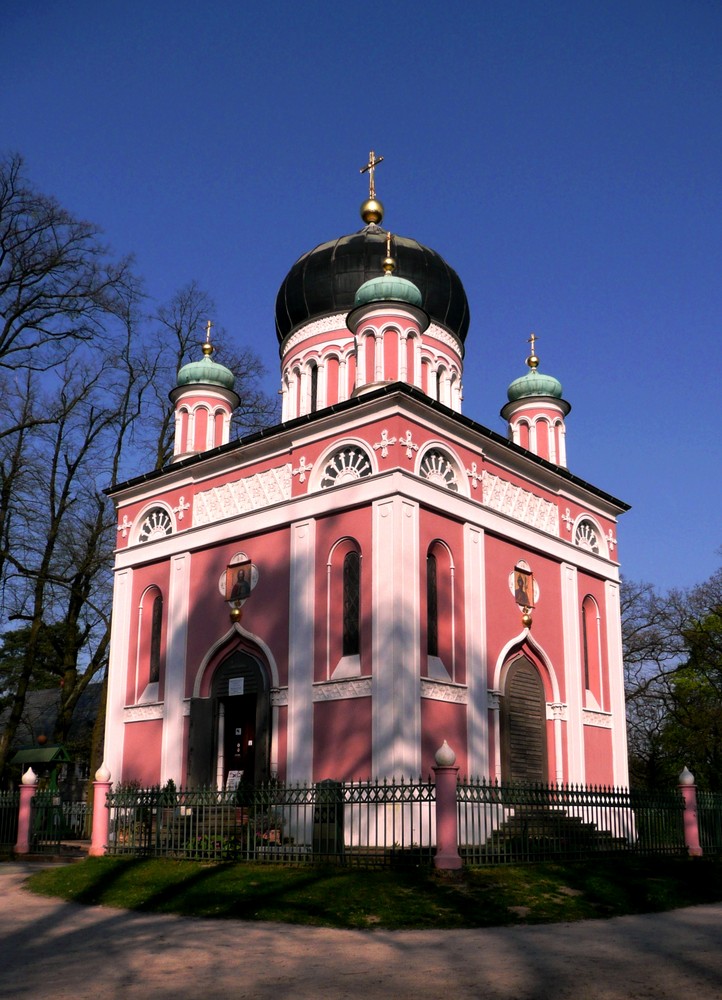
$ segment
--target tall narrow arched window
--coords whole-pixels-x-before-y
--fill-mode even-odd
[[[161,645],[162,627],[163,601],[162,596],[159,595],[155,597],[152,608],[152,614],[149,663],[149,683],[157,683],[160,679]]]
[[[423,590],[421,597],[423,621],[426,625],[426,668],[430,677],[445,680],[456,680],[456,656],[454,590],[454,566],[450,550],[445,543],[437,539],[427,549],[426,561],[425,616]],[[423,643],[423,626],[421,638]]]
[[[359,655],[360,650],[360,632],[359,628],[360,612],[360,559],[358,551],[352,550],[345,555],[343,566],[343,635],[342,652],[343,656]]]
[[[602,666],[602,648],[599,610],[596,602],[590,594],[584,598],[582,605],[582,635],[583,677],[586,707],[593,708],[604,708],[604,696]]]
[[[315,412],[318,407],[318,390],[319,372],[318,365],[313,362],[310,366],[310,407],[309,412]]]
[[[439,656],[438,629],[438,601],[437,578],[437,563],[436,556],[430,552],[427,556],[427,655],[432,656]]]

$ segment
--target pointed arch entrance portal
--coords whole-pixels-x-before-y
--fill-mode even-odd
[[[269,778],[270,738],[270,692],[267,671],[258,657],[243,649],[236,649],[221,661],[213,674],[208,697],[191,699],[188,760],[188,779],[191,786],[213,785],[218,788],[233,787],[239,783],[256,784]]]
[[[543,683],[537,668],[526,656],[520,656],[513,661],[507,671],[501,708],[501,720],[502,780],[507,781],[532,782],[548,782],[548,772],[546,725],[546,705]]]

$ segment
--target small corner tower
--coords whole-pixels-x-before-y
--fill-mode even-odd
[[[562,385],[555,377],[539,372],[539,359],[535,352],[536,335],[532,333],[529,339],[532,351],[526,361],[529,372],[513,381],[507,391],[508,401],[501,410],[501,417],[508,421],[508,436],[515,443],[527,449],[540,457],[560,466],[566,467],[565,418],[572,406],[562,398]]]
[[[175,436],[173,461],[226,444],[229,440],[232,411],[240,404],[240,398],[234,390],[235,377],[228,368],[212,360],[213,347],[210,341],[211,323],[209,319],[206,329],[206,338],[202,346],[203,357],[200,361],[188,363],[179,370],[176,385],[169,395],[175,407]]]

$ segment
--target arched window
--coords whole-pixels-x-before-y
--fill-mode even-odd
[[[438,633],[438,600],[437,577],[437,563],[436,556],[430,552],[427,556],[427,655],[439,657]]]
[[[326,630],[327,652],[325,672],[316,674],[316,680],[360,676],[361,664],[364,653],[364,642],[362,578],[363,564],[360,547],[354,539],[347,537],[339,540],[331,549],[327,564],[327,615]]]
[[[428,675],[440,679],[455,679],[455,620],[454,597],[454,567],[449,549],[442,541],[436,540],[428,548],[426,560],[426,646]]]
[[[311,363],[310,368],[310,407],[309,412],[315,412],[318,407],[318,391],[319,371],[317,363]]]
[[[595,525],[589,519],[581,519],[575,530],[574,543],[581,548],[596,554],[600,554],[600,543],[599,534]]]
[[[326,463],[319,487],[323,489],[349,482],[371,475],[372,470],[369,458],[365,451],[353,444],[336,450],[330,457]]]
[[[591,595],[587,595],[582,602],[582,641],[583,675],[585,694],[585,706],[592,708],[604,708],[604,699],[602,665],[602,648],[599,609],[595,600]]]
[[[152,607],[152,616],[150,642],[149,669],[149,683],[158,683],[160,679],[161,644],[163,609],[163,600],[161,595],[157,595],[154,600]]]
[[[343,569],[343,639],[342,648],[343,656],[359,655],[360,651],[360,557],[358,551],[354,550],[348,552],[344,558]]]
[[[455,466],[450,459],[448,455],[439,449],[429,449],[424,455],[420,464],[419,473],[421,477],[455,492],[459,492],[458,480]]]

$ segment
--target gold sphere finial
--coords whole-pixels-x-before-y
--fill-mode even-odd
[[[525,628],[531,629],[532,623],[532,616],[529,609],[525,607],[522,617],[522,623]]]
[[[230,619],[232,623],[240,622],[243,613],[241,608],[237,607],[232,607],[229,613]]]
[[[209,318],[206,325],[206,337],[205,341],[202,345],[202,352],[205,357],[210,357],[214,350],[213,346],[211,343],[211,331],[212,323]]]
[[[366,224],[378,224],[382,221],[384,212],[383,204],[375,198],[370,198],[362,203],[360,211],[361,217]]]
[[[526,364],[532,371],[536,371],[539,365],[539,359],[535,351],[535,343],[538,338],[536,334],[532,333],[528,341],[531,345],[531,352],[529,356],[526,360]]]
[[[392,234],[388,231],[386,241],[386,256],[382,263],[382,267],[385,274],[392,274],[396,266],[396,262],[391,253],[391,248]]]

